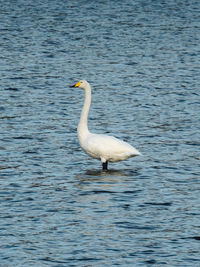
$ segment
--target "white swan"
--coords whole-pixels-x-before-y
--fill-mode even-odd
[[[73,87],[77,87],[81,88],[85,90],[85,100],[80,119],[78,126],[78,136],[80,145],[83,150],[90,156],[97,159],[101,159],[103,170],[107,170],[107,166],[108,162],[114,162],[121,161],[134,156],[140,155],[140,152],[133,147],[127,143],[112,136],[105,135],[99,134],[94,134],[89,131],[87,126],[88,116],[89,111],[91,102],[91,88],[88,82],[84,80],[80,80],[80,81],[76,83]]]

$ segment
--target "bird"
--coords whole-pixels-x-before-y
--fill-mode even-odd
[[[103,134],[99,134],[91,133],[88,129],[88,114],[90,109],[91,101],[91,87],[89,83],[85,80],[81,80],[76,83],[73,87],[77,87],[85,90],[85,98],[77,130],[79,142],[81,147],[90,157],[101,160],[103,172],[108,170],[108,162],[113,162],[122,161],[135,156],[141,155],[141,153],[135,148],[126,142],[112,136]]]

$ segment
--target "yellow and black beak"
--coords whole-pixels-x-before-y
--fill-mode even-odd
[[[79,87],[80,86],[80,82],[77,82],[76,84],[71,87]]]

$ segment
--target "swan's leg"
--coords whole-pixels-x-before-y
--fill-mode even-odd
[[[108,163],[108,161],[104,162],[102,164],[102,169],[105,170],[109,170],[107,169]]]

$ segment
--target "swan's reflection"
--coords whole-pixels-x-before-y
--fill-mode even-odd
[[[107,171],[101,170],[87,170],[85,173],[86,176],[93,176],[108,177],[113,176],[120,177],[118,176],[123,177],[136,176],[138,171],[138,169],[132,170],[127,169],[119,170],[111,169],[109,170],[105,170]]]
[[[102,171],[93,169],[89,170],[86,170],[85,172],[77,174],[76,176],[77,182],[78,180],[77,186],[80,187],[85,187],[83,186],[87,184],[87,186],[91,188],[90,189],[94,187],[97,188],[102,189],[102,187],[114,187],[118,186],[127,187],[128,183],[127,182],[131,180],[133,183],[135,178],[136,181],[138,176],[139,178],[140,168],[136,168],[132,170],[131,169],[119,170],[114,170]]]

